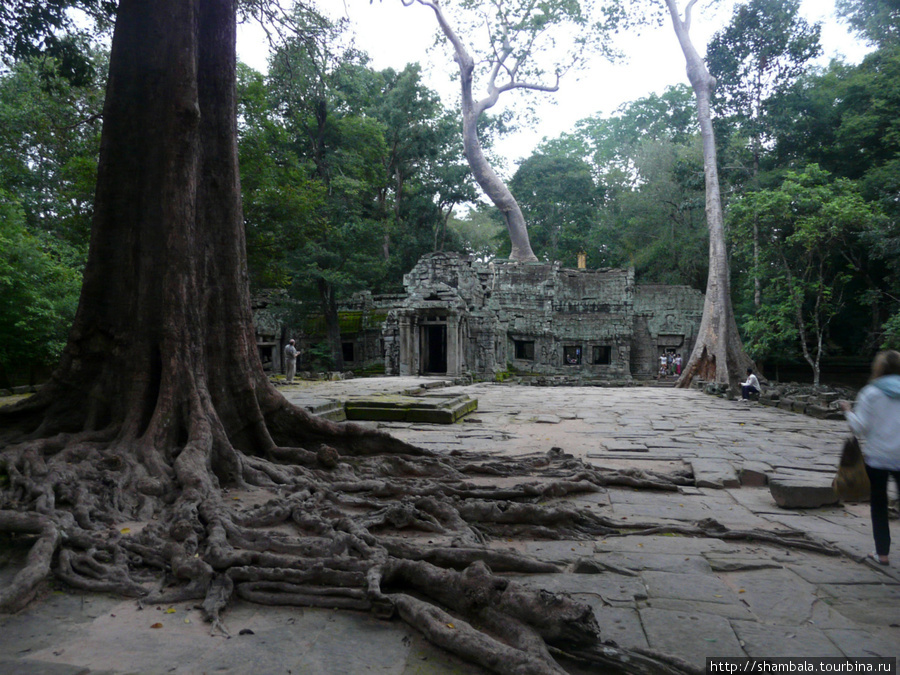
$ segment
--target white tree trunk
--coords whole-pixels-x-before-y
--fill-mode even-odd
[[[664,0],[671,17],[673,26],[686,60],[688,78],[696,96],[703,149],[706,195],[706,215],[709,233],[709,270],[703,316],[695,345],[677,386],[687,387],[695,376],[731,386],[736,389],[745,368],[752,366],[752,362],[744,351],[735,320],[730,294],[730,276],[717,167],[716,148],[710,108],[711,93],[716,81],[709,73],[702,58],[696,50],[689,36],[691,11],[698,0],[690,0],[686,6],[684,20],[680,16],[676,0]]]
[[[477,124],[483,112],[496,104],[503,89],[496,87],[496,78],[500,69],[496,63],[488,83],[488,96],[476,101],[473,94],[474,61],[446,18],[437,1],[415,0],[419,4],[430,8],[434,12],[441,30],[453,48],[456,61],[459,67],[461,84],[464,152],[474,177],[487,196],[502,213],[508,229],[511,243],[510,259],[525,262],[538,260],[532,250],[523,214],[515,198],[487,161],[478,137]],[[504,88],[520,88],[552,90],[552,88],[515,83]],[[413,0],[403,0],[404,4],[412,4]]]

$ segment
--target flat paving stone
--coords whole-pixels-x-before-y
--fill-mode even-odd
[[[765,569],[746,572],[724,573],[719,575],[739,599],[747,605],[756,617],[769,623],[800,626],[811,619],[813,605],[818,601],[817,587],[804,581],[788,569]]]
[[[755,621],[756,617],[743,603],[715,603],[669,598],[654,598],[647,601],[644,605],[652,608],[683,612],[695,613],[718,616],[722,618],[749,621]]]
[[[787,657],[841,657],[845,654],[830,640],[827,634],[818,628],[807,626],[776,626],[748,621],[735,620],[731,625],[743,648],[749,656],[770,658]]]
[[[824,584],[819,587],[823,595],[823,600],[841,614],[858,623],[876,625],[900,626],[900,586],[883,584]]]
[[[645,570],[687,574],[698,574],[709,573],[711,569],[705,558],[699,555],[689,555],[658,553],[639,551],[637,552],[611,552],[596,554],[596,558],[615,566],[635,571]]]
[[[824,632],[832,642],[848,657],[872,657],[895,658],[900,659],[900,629],[895,628],[891,629],[875,628],[867,630],[863,630],[840,628],[825,628]]]
[[[653,599],[658,598],[688,600],[708,603],[731,604],[737,602],[737,595],[713,574],[686,574],[652,571],[645,571],[640,574],[647,588],[648,596]]]
[[[892,579],[886,579],[884,573],[865,567],[845,558],[833,558],[819,557],[800,564],[790,565],[789,568],[796,574],[807,582],[815,584],[870,584],[887,583],[893,585],[900,583]]]
[[[636,647],[647,649],[649,645],[641,623],[640,616],[637,610],[628,608],[604,606],[598,603],[593,599],[586,601],[592,606],[596,618],[601,626],[601,639],[614,641],[618,646],[632,648]]]
[[[720,616],[684,611],[646,608],[640,610],[641,620],[651,648],[669,654],[673,654],[698,667],[705,670],[706,659],[710,657],[739,657],[746,656],[734,632],[728,619]]]

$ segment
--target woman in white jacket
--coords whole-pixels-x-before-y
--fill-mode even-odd
[[[868,556],[881,565],[889,565],[890,535],[888,513],[888,480],[891,475],[900,490],[900,352],[891,350],[878,353],[873,361],[872,376],[868,385],[861,390],[852,409],[848,403],[842,402],[849,425],[854,433],[864,440],[862,447],[867,472],[871,485],[871,516],[876,550]]]

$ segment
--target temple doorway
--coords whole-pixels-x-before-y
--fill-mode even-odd
[[[422,326],[421,339],[422,370],[423,374],[447,374],[447,323],[440,324],[426,324]]]

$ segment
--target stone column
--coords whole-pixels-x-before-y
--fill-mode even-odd
[[[406,376],[418,374],[416,353],[417,351],[414,347],[417,341],[413,324],[409,315],[401,315],[398,317],[399,331],[399,376]],[[415,363],[415,372],[412,370]]]
[[[460,376],[460,348],[461,342],[459,334],[460,330],[460,319],[459,315],[450,313],[447,317],[447,322],[446,326],[447,334],[447,375],[455,377]]]

